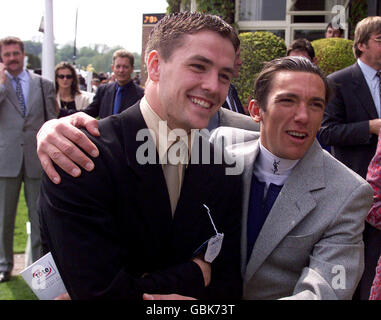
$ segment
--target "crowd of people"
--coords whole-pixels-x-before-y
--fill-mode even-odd
[[[307,39],[295,39],[288,48],[286,56],[267,62],[254,82],[254,97],[245,109],[231,80],[239,75],[241,64],[240,41],[235,30],[219,17],[207,14],[183,12],[166,16],[156,24],[147,42],[145,60],[148,78],[143,88],[132,75],[135,57],[125,49],[116,50],[112,59],[112,78],[97,74],[92,85],[95,92],[87,92],[71,63],[61,62],[55,67],[55,84],[23,68],[24,48],[21,39],[10,37],[0,40],[0,250],[0,282],[10,281],[13,264],[13,230],[19,192],[23,181],[32,229],[33,261],[51,251],[68,293],[57,299],[248,299],[322,299],[381,299],[381,243],[380,202],[381,121],[380,117],[381,17],[367,17],[357,24],[354,39],[355,64],[326,77],[318,67],[313,47]],[[328,24],[325,37],[343,37],[345,31]]]

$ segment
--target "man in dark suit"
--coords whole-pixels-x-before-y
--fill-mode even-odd
[[[248,130],[259,131],[259,124],[255,123],[245,112],[240,100],[236,89],[233,84],[230,84],[228,94],[222,106],[214,116],[210,120],[207,128],[210,132],[220,126],[237,127]],[[236,52],[233,77],[236,78],[238,77],[242,62],[240,55],[240,46]]]
[[[354,47],[354,52],[357,59],[357,63],[327,76],[334,88],[335,93],[334,97],[327,105],[322,123],[322,127],[319,138],[324,144],[332,146],[332,155],[364,178],[366,178],[367,170],[370,162],[376,151],[378,133],[381,127],[380,110],[380,81],[377,73],[381,68],[381,17],[368,17],[358,23],[355,30]],[[368,299],[377,261],[381,251],[381,232],[366,223],[364,235],[365,249],[365,272],[359,286],[360,299]]]
[[[93,117],[98,117],[102,119],[113,114],[118,114],[134,104],[144,96],[144,89],[134,83],[134,81],[130,78],[133,71],[134,61],[134,56],[128,50],[120,49],[114,52],[113,57],[112,70],[115,76],[116,81],[99,86],[91,104],[81,111],[85,112]],[[68,115],[77,112],[77,110],[67,110],[64,115]]]
[[[37,260],[41,255],[41,247],[39,227],[39,222],[36,205],[40,186],[42,170],[36,151],[36,135],[38,130],[46,120],[56,118],[56,107],[54,83],[24,69],[24,61],[25,55],[23,42],[19,38],[13,37],[8,37],[0,40],[0,177],[0,282],[9,281],[13,265],[13,246],[14,224],[21,186],[23,182],[28,210],[28,214],[32,229],[31,237],[32,251],[32,261]]]
[[[238,93],[234,85],[230,83],[228,94],[225,101],[222,106],[222,107],[238,113],[245,114],[246,114],[238,95]],[[242,60],[240,56],[240,47],[236,50],[236,55],[234,67],[234,75],[233,73],[234,78],[237,78],[239,74],[239,71],[242,65]]]
[[[240,298],[242,289],[239,261],[240,223],[240,176],[225,176],[226,163],[214,164],[214,150],[206,138],[190,130],[205,128],[210,118],[221,105],[226,96],[233,71],[234,55],[240,42],[233,28],[216,16],[184,12],[165,17],[155,27],[147,43],[146,58],[148,77],[145,94],[141,101],[122,113],[99,121],[100,138],[89,136],[100,151],[100,155],[95,161],[96,169],[77,178],[60,171],[62,182],[58,186],[44,176],[41,192],[40,211],[45,248],[51,251],[69,294],[74,299],[114,298],[119,299],[141,299],[144,293],[174,293],[201,298]],[[183,157],[179,164],[172,161],[178,150]],[[206,155],[211,157],[209,163],[200,162]],[[217,256],[210,255],[211,248],[217,251]],[[178,176],[171,178],[170,171]]]

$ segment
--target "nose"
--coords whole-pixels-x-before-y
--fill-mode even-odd
[[[218,92],[219,88],[219,77],[218,72],[215,72],[211,71],[209,72],[208,72],[204,75],[201,86],[203,90],[204,90],[210,93],[214,93]]]
[[[295,122],[305,124],[308,122],[309,116],[309,112],[307,104],[303,102],[300,102],[298,106],[297,106],[295,110],[294,117]]]

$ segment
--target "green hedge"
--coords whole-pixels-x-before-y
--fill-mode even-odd
[[[352,48],[353,46],[353,42],[354,41],[340,38],[326,38],[312,41],[311,43],[315,51],[315,54],[317,58],[317,63],[326,75],[342,69],[348,66],[353,64],[356,60],[354,56]]]
[[[233,82],[237,89],[239,97],[243,105],[247,106],[250,98],[253,97],[253,88],[255,79],[265,63],[279,57],[285,56],[286,52],[286,46],[284,40],[270,32],[263,32],[260,31],[256,32],[251,32],[241,33],[239,36],[241,43],[241,50],[242,66],[238,78],[234,79]]]

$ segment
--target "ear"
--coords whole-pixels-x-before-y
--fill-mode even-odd
[[[315,57],[312,59],[312,63],[316,65],[317,63],[317,57]]]
[[[147,59],[147,68],[148,76],[151,80],[156,81],[160,80],[159,79],[160,71],[159,65],[160,67],[160,56],[158,52],[159,51],[154,50],[150,52]]]
[[[250,101],[248,109],[251,117],[252,117],[253,120],[259,123],[262,119],[261,111],[257,100],[254,99]]]
[[[369,47],[368,46],[368,45],[364,43],[358,43],[357,46],[358,50],[360,50],[362,52]]]

